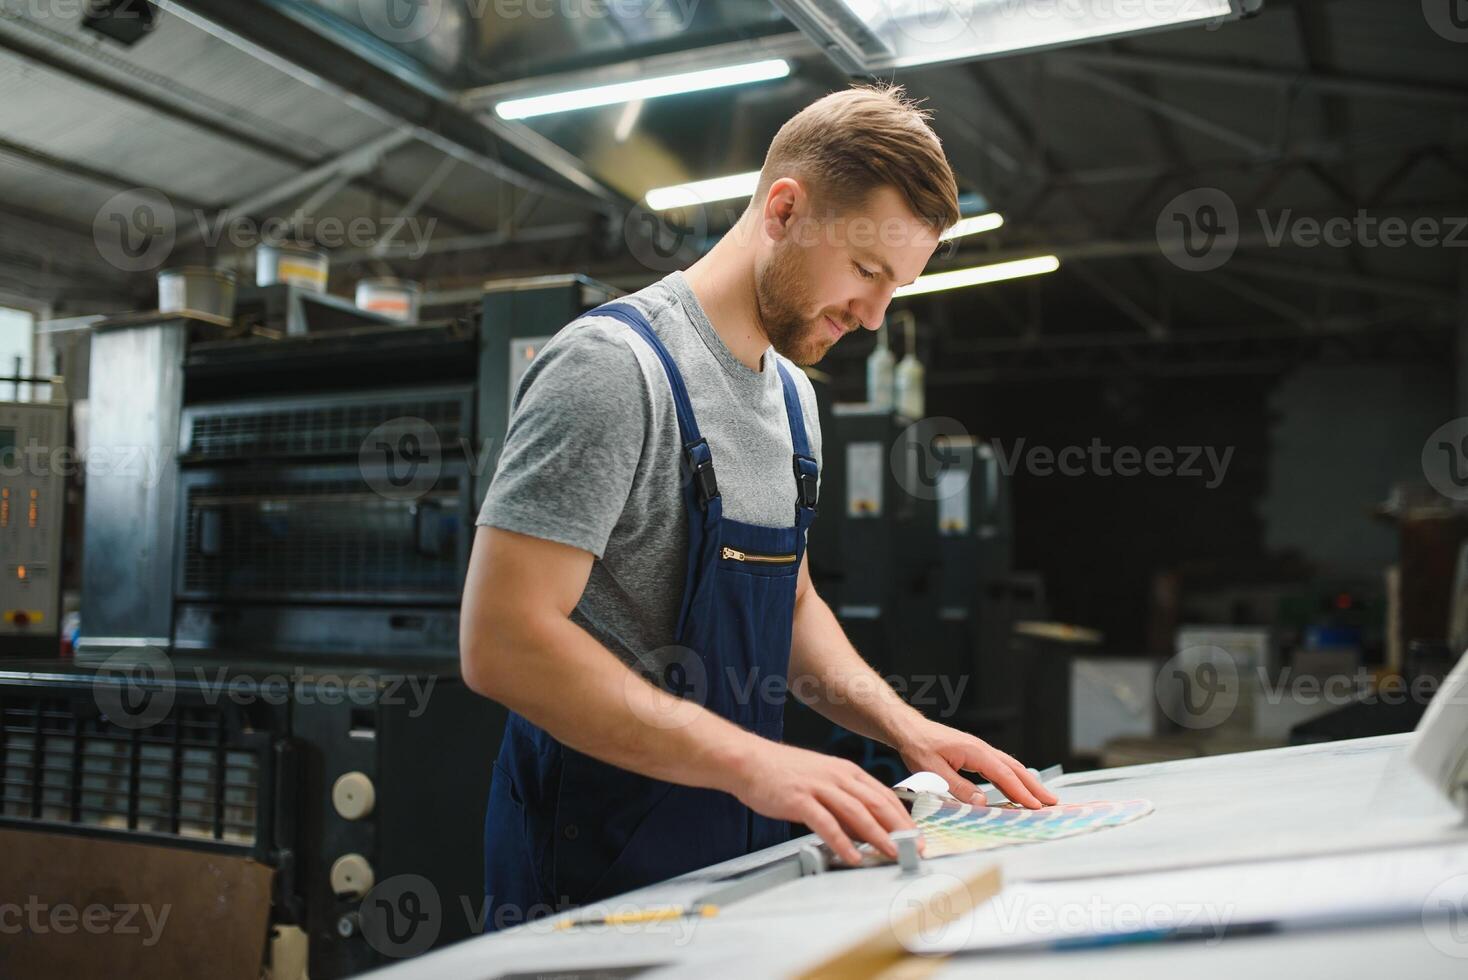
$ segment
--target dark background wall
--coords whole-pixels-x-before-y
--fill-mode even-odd
[[[1422,478],[1421,455],[1426,438],[1453,415],[1450,365],[1413,363],[1365,365],[1309,365],[1287,375],[1269,395],[1274,426],[1268,467],[1269,487],[1260,504],[1267,548],[1275,551],[1294,549],[1318,564],[1348,574],[1369,573],[1396,559],[1398,543],[1396,530],[1384,521],[1363,519],[1364,509],[1386,498],[1394,481]]]
[[[1009,454],[1022,437],[1030,447],[1089,446],[1093,437],[1111,448],[1205,446],[1234,449],[1223,482],[1210,489],[1207,463],[1202,476],[1038,475],[1019,464],[1012,477],[1017,568],[1044,574],[1054,618],[1104,630],[1107,650],[1138,653],[1146,647],[1153,578],[1161,571],[1183,567],[1208,570],[1240,582],[1267,576],[1282,563],[1322,574],[1354,573],[1376,577],[1395,556],[1395,533],[1368,514],[1397,480],[1422,480],[1418,458],[1424,437],[1451,415],[1451,374],[1447,364],[1387,363],[1346,365],[1308,364],[1278,373],[1217,377],[1077,379],[933,387],[928,394],[928,415],[950,415]]]

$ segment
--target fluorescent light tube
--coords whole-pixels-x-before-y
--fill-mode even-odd
[[[653,189],[646,193],[645,202],[651,210],[660,211],[699,205],[721,200],[752,196],[758,185],[760,170],[745,173]]]
[[[1022,51],[1041,50],[1192,25],[1237,19],[1257,11],[1262,0],[773,0],[779,8],[846,70],[864,72],[941,62],[992,57]]]
[[[1059,259],[1053,255],[1037,257],[924,275],[908,286],[900,287],[894,291],[893,298],[898,298],[964,287],[1053,272],[1059,267]]]
[[[495,105],[495,113],[504,119],[523,119],[547,114],[680,94],[783,78],[789,74],[790,65],[785,59],[769,59],[756,62],[733,65],[548,94],[506,100]]]
[[[998,212],[992,212],[962,219],[943,233],[940,237],[940,241],[946,241],[993,230],[1003,226],[1004,218]]]

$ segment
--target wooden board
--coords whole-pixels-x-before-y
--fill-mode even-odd
[[[267,937],[273,869],[250,859],[195,850],[58,833],[0,828],[0,977],[17,980],[99,976],[156,980],[208,977],[224,980],[259,980]]]

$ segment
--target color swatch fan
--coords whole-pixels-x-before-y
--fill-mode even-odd
[[[915,793],[912,798],[912,815],[925,840],[925,858],[992,849],[1010,845],[1035,843],[1071,837],[1132,822],[1152,812],[1153,804],[1149,800],[1101,801],[1058,805],[1032,810],[1010,806],[975,806],[930,793]],[[870,850],[864,863],[885,863],[885,858]]]

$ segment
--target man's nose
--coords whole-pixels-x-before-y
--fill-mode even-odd
[[[890,300],[890,295],[885,295],[878,300],[856,300],[849,307],[848,312],[851,318],[868,330],[877,330],[882,323]]]

